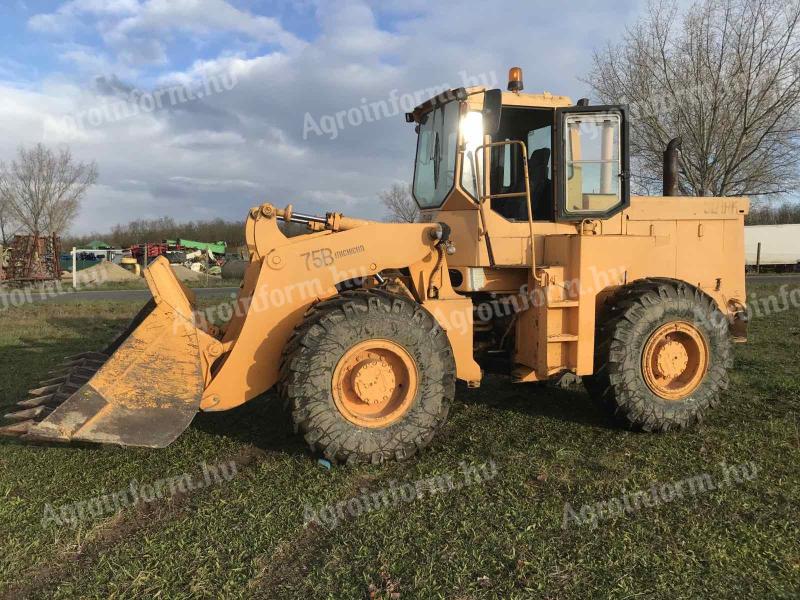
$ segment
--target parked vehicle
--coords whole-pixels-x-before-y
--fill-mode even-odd
[[[745,226],[745,250],[746,264],[749,271],[762,270],[771,270],[780,272],[791,271],[800,271],[800,224],[782,224],[778,225]]]

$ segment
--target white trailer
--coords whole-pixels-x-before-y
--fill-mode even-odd
[[[745,227],[745,244],[746,266],[753,268],[757,266],[774,268],[780,270],[800,270],[800,224],[785,224],[783,225],[762,225]]]

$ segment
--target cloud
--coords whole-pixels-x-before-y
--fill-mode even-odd
[[[87,15],[106,17],[132,14],[139,10],[140,6],[137,0],[73,0],[62,4],[54,13],[38,14],[31,17],[28,22],[29,28],[35,31],[51,34],[60,34],[68,32],[70,29],[80,25],[80,17]]]
[[[198,188],[213,188],[225,190],[238,187],[249,188],[258,188],[258,184],[252,181],[244,180],[224,180],[207,178],[193,177],[176,176],[169,178],[169,181],[178,185],[186,186],[189,190],[194,190]]]
[[[9,58],[0,56],[0,80],[6,79],[11,80],[20,80],[24,78],[26,73],[29,69],[22,63],[16,60]]]
[[[96,25],[107,44],[122,53],[125,58],[153,62],[163,62],[165,52],[158,36],[162,34],[177,31],[208,35],[227,33],[237,33],[267,44],[273,44],[292,50],[302,48],[304,42],[283,28],[277,19],[240,10],[225,0],[150,0],[140,3],[136,0],[73,0],[65,3],[54,12],[35,15],[28,20],[29,28],[38,32],[52,34],[65,34],[84,25],[82,20],[92,17],[99,19]]]
[[[92,76],[101,73],[107,73],[115,70],[119,72],[119,68],[107,54],[92,47],[87,45],[68,42],[54,46],[58,49],[57,56],[59,60],[70,65],[75,68],[78,72]],[[127,69],[125,73],[130,73]]]
[[[317,17],[325,34],[319,41],[319,45],[327,51],[331,51],[341,57],[352,57],[369,62],[371,57],[402,50],[403,43],[409,39],[381,29],[377,26],[374,12],[368,5],[354,1],[344,0],[338,3],[322,3],[317,11]]]
[[[180,29],[196,33],[211,34],[218,32],[234,32],[243,34],[261,42],[277,44],[288,49],[298,49],[304,45],[300,39],[285,30],[277,19],[240,10],[223,0],[147,0],[136,14],[123,20],[110,31],[110,36],[124,36],[134,32],[159,32]]]
[[[243,144],[247,142],[241,134],[233,132],[221,132],[202,130],[182,134],[175,136],[170,142],[172,146],[187,148],[217,148],[223,146],[229,146]]]
[[[405,94],[418,95],[436,87],[464,85],[464,75],[493,80],[502,88],[508,66],[524,66],[526,89],[581,97],[586,91],[577,78],[588,70],[592,48],[619,36],[626,21],[636,15],[640,5],[630,2],[601,5],[585,0],[568,5],[510,2],[506,6],[465,0],[364,2],[356,0],[314,3],[309,10],[291,12],[292,28],[274,15],[257,14],[222,0],[172,0],[124,1],[76,0],[30,20],[31,31],[57,37],[64,70],[39,80],[35,89],[0,82],[0,159],[9,158],[18,144],[39,142],[46,131],[48,144],[68,143],[82,160],[98,160],[101,184],[91,191],[76,231],[102,230],[128,219],[169,215],[182,220],[215,216],[243,220],[249,207],[269,199],[279,205],[293,203],[301,212],[314,213],[345,209],[351,215],[380,219],[384,212],[377,194],[396,181],[410,181],[416,136],[399,111],[386,118],[343,127],[333,141],[327,136],[303,136],[306,114],[317,120]],[[90,127],[70,129],[64,119],[131,95],[178,84],[192,86],[222,74],[230,75],[236,84],[217,93]],[[65,39],[86,26],[93,30],[92,42]],[[107,78],[87,86],[85,77],[94,70]]]

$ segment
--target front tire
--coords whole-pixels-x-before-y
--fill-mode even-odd
[[[685,428],[702,420],[708,410],[719,402],[720,393],[728,387],[728,369],[733,365],[732,352],[727,320],[710,297],[686,283],[664,279],[644,279],[623,289],[610,299],[606,309],[599,319],[596,338],[595,375],[585,378],[587,390],[631,427],[653,432]]]
[[[311,449],[338,463],[380,463],[387,460],[405,460],[427,446],[445,423],[455,391],[455,363],[447,336],[432,316],[414,300],[380,291],[350,291],[314,307],[295,331],[284,352],[281,392],[290,409],[296,431],[302,432]]]

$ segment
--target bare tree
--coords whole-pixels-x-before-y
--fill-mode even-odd
[[[0,245],[7,246],[9,241],[17,231],[19,226],[2,196],[0,196]]]
[[[0,198],[7,207],[10,214],[29,234],[38,235],[64,232],[77,216],[81,200],[90,186],[97,181],[97,168],[95,163],[76,162],[67,148],[55,152],[40,143],[30,149],[20,148],[16,159],[9,164],[0,163]]]
[[[379,194],[382,202],[389,212],[388,220],[395,222],[406,222],[411,223],[420,221],[420,212],[418,207],[412,196],[411,186],[407,184],[401,184],[395,183],[387,190]]]
[[[639,192],[651,193],[660,186],[663,148],[672,137],[682,137],[679,186],[682,195],[778,195],[792,190],[797,181],[800,144],[800,0],[700,0],[681,14],[673,0],[651,4],[647,15],[627,31],[620,43],[595,53],[593,68],[586,79],[602,103],[627,103],[631,109],[631,151],[633,162],[633,181]]]

